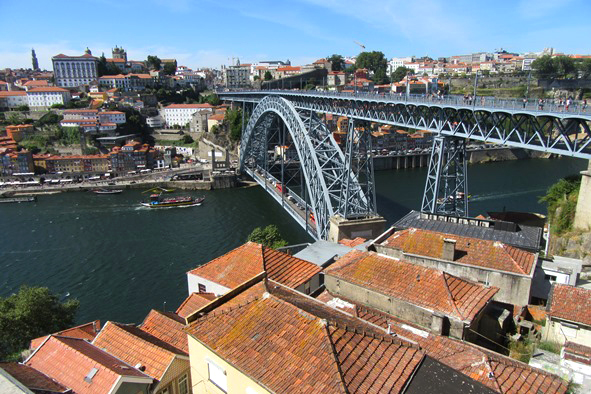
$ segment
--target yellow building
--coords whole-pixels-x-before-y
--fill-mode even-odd
[[[43,157],[38,157],[35,165],[37,165],[46,169],[48,173],[55,173],[59,172],[68,173],[101,173],[108,172],[110,168],[110,161],[108,155],[73,155],[71,156],[52,156],[44,158],[45,164],[41,164]]]

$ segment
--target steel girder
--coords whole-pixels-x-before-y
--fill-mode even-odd
[[[468,197],[466,149],[466,140],[454,137],[438,136],[434,140],[429,163],[428,172],[422,203],[421,211],[464,217],[468,217]]]
[[[343,185],[343,180],[348,180],[349,187],[353,190],[361,189],[353,173],[346,167],[344,155],[334,140],[330,132],[314,112],[303,110],[298,110],[286,99],[276,96],[268,96],[259,101],[251,115],[248,123],[242,134],[240,152],[240,167],[242,171],[246,165],[258,165],[266,169],[268,136],[274,121],[281,119],[291,136],[297,152],[304,177],[306,192],[312,207],[316,223],[316,234],[311,234],[317,239],[328,239],[329,225],[329,218],[338,213],[342,197]],[[350,199],[354,211],[371,211],[368,207],[368,200],[364,194],[356,192],[355,197]]]
[[[591,117],[584,115],[549,113],[478,107],[455,106],[433,103],[396,102],[384,99],[357,98],[349,96],[280,92],[231,92],[221,94],[222,98],[243,101],[258,101],[265,95],[280,95],[292,102],[295,108],[333,114],[366,121],[427,130],[444,135],[495,143],[510,146],[558,154],[591,160]]]

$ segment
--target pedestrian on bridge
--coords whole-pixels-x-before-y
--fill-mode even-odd
[[[525,109],[528,101],[527,98],[523,98],[522,102],[523,104],[523,109]]]
[[[538,110],[543,110],[544,105],[544,101],[541,97],[538,102]]]

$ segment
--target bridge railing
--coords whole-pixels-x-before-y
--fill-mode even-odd
[[[443,96],[419,94],[411,94],[386,92],[382,93],[368,92],[347,92],[304,90],[294,90],[277,89],[261,91],[247,90],[219,91],[217,93],[228,94],[234,92],[245,94],[250,93],[257,94],[276,93],[288,95],[301,95],[342,98],[382,100],[395,103],[441,105],[467,109],[484,110],[498,109],[516,112],[520,111],[543,114],[549,113],[562,116],[575,115],[586,115],[591,116],[591,106],[582,100],[571,100],[570,105],[566,106],[566,100],[561,101],[546,99],[541,102],[535,99],[524,100],[516,99],[501,99],[489,96],[479,96],[472,98],[456,95],[447,95]]]

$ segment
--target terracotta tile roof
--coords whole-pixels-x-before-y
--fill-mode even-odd
[[[567,341],[564,347],[564,359],[588,365],[591,365],[591,347],[586,346],[579,344]]]
[[[217,297],[214,293],[199,293],[193,292],[183,302],[179,307],[176,312],[180,317],[185,318],[199,309],[206,305]]]
[[[216,114],[209,116],[208,120],[212,120],[223,121],[225,117],[225,115],[223,114]]]
[[[64,393],[68,391],[69,389],[46,375],[27,365],[14,362],[0,362],[0,368],[5,371],[29,389],[36,392],[40,391],[45,392],[51,392]]]
[[[161,380],[168,367],[177,355],[188,356],[185,352],[132,325],[126,325],[108,321],[93,342],[94,345],[103,349],[131,365],[135,365],[140,364],[145,367],[144,373],[159,381]]]
[[[553,284],[548,303],[548,316],[562,319],[591,326],[591,291],[583,288],[559,284]]]
[[[77,338],[84,339],[88,341],[92,341],[100,330],[100,320],[97,320],[87,323],[58,332],[52,334],[55,335],[73,338]],[[42,336],[31,341],[30,349],[34,350],[49,336]]]
[[[420,266],[379,255],[373,252],[365,252],[354,250],[345,255],[325,270],[325,274],[356,284],[430,310],[437,311],[463,321],[470,321],[478,314],[497,292],[498,288],[486,286],[464,280],[435,269]]]
[[[47,92],[69,92],[69,90],[58,87],[51,87],[47,86],[49,87],[41,87],[29,89],[28,93]]]
[[[377,331],[374,327],[335,311],[316,301],[270,281],[266,293],[243,304],[219,312],[215,310],[191,323],[186,330],[191,335],[207,346],[221,357],[272,391],[281,393],[304,392],[340,393],[349,392],[400,392],[419,364],[424,355],[419,348]],[[348,327],[346,321],[354,321]]]
[[[189,348],[188,350],[187,334],[182,330],[185,324],[185,320],[176,314],[169,312],[162,312],[155,310],[151,310],[142,323],[139,328],[151,335],[163,341],[188,354]]]
[[[23,85],[26,86],[49,86],[48,83],[48,81],[44,80],[30,80],[32,81],[28,81]]]
[[[212,281],[228,288],[233,288],[262,272],[267,271],[268,277],[284,285],[294,288],[304,283],[321,271],[321,268],[314,264],[274,250],[252,242],[247,242],[241,246],[189,272],[190,273]]]
[[[510,358],[469,343],[444,336],[433,335],[417,326],[393,316],[372,308],[357,305],[352,301],[342,297],[336,298],[326,291],[318,296],[319,300],[344,310],[349,313],[395,334],[399,337],[416,343],[431,357],[455,370],[460,372],[500,393],[566,393],[568,384],[558,376],[536,368]]]
[[[163,108],[168,109],[173,109],[192,108],[196,108],[194,109],[203,108],[213,108],[212,104],[206,103],[204,104],[171,104]]]
[[[407,253],[441,259],[444,239],[452,239],[456,241],[455,247],[456,251],[454,261],[460,263],[525,275],[532,275],[535,267],[536,254],[496,241],[486,240],[449,234],[414,228],[409,228],[404,230],[396,231],[382,245],[401,250]]]
[[[26,96],[27,92],[25,91],[0,91],[0,97],[4,97],[21,96]]]
[[[102,394],[110,391],[114,384],[123,376],[145,378],[146,382],[153,380],[143,373],[108,353],[82,339],[70,338],[55,336],[50,336],[28,359],[25,364],[34,368],[77,393]],[[90,383],[86,382],[85,378],[94,367],[98,370]],[[64,368],[65,364],[69,368]]]
[[[62,112],[65,114],[69,114],[86,113],[90,113],[97,114],[98,112],[98,110],[94,109],[69,109]]]
[[[367,241],[365,238],[358,237],[354,239],[342,239],[338,242],[341,244],[352,248],[361,244],[362,244]]]

